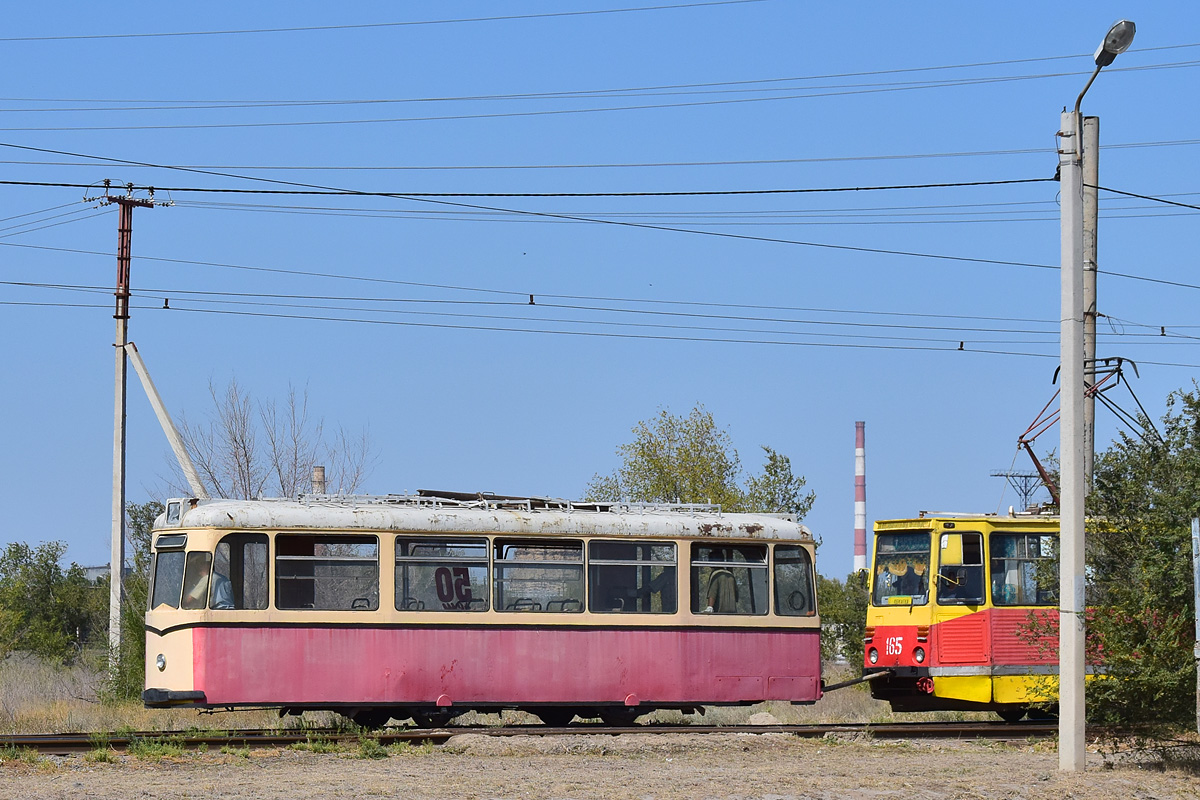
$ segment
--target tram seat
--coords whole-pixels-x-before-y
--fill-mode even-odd
[[[371,610],[371,602],[370,598],[364,597],[360,597],[353,600],[351,606],[351,610]]]
[[[546,608],[547,612],[559,612],[576,611],[582,609],[582,604],[580,600],[567,598],[567,599],[556,600],[548,602]]]
[[[525,611],[542,611],[542,604],[529,598],[521,598],[506,606],[506,610]]]
[[[425,603],[417,598],[407,597],[403,599],[402,606],[402,610],[425,610]]]

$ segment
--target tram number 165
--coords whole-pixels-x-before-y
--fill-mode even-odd
[[[435,585],[438,598],[442,603],[454,603],[456,600],[468,604],[472,599],[472,594],[468,567],[456,567],[452,569],[448,567],[440,567],[435,572]]]
[[[902,653],[903,637],[899,636],[885,638],[885,650],[887,655],[899,655]]]

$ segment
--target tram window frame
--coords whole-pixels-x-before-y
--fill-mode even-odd
[[[586,580],[583,541],[574,539],[554,539],[542,540],[515,538],[496,538],[493,543],[493,573],[492,578],[493,606],[497,612],[509,613],[530,612],[557,613],[582,613],[585,607],[586,593]],[[537,556],[559,553],[565,558],[537,558]],[[522,591],[512,591],[513,584],[524,584]]]
[[[595,613],[618,613],[675,614],[678,610],[678,564],[676,543],[666,541],[620,540],[595,539],[588,542],[588,611]]]
[[[940,605],[980,605],[986,601],[984,573],[983,533],[976,531],[941,532],[939,539],[939,556],[936,586],[936,602]],[[961,563],[942,564],[942,555],[948,551],[952,537],[958,537],[961,543]]]
[[[899,605],[924,606],[929,602],[929,579],[932,555],[931,551],[933,530],[929,529],[875,531],[875,564],[872,576],[870,600],[872,606],[883,607]],[[918,543],[921,536],[925,545],[924,549],[909,547],[910,543]],[[891,541],[893,549],[885,552],[882,547]],[[905,543],[904,547],[896,547],[902,536]],[[896,588],[896,592],[888,593],[888,588]],[[882,579],[885,572],[892,578]],[[903,572],[896,572],[901,566],[905,567]],[[913,588],[917,591],[905,591]]]
[[[769,614],[771,602],[769,591],[770,580],[767,543],[760,544],[693,542],[690,555],[691,609],[693,614],[731,616],[763,616]],[[734,611],[723,611],[709,604],[714,576],[718,576],[722,572],[729,573],[734,590]],[[753,560],[746,557],[751,554],[759,556]],[[723,587],[717,590],[721,593],[727,591]]]
[[[773,548],[773,592],[776,616],[815,616],[817,612],[816,608],[812,559],[807,549],[800,545],[775,544]],[[795,575],[796,569],[787,569],[788,565],[802,565],[801,574],[798,581]],[[781,599],[786,595],[786,603]]]
[[[379,559],[380,550],[379,537],[374,535],[321,533],[280,533],[275,536],[275,606],[281,610],[324,611],[348,611],[357,612],[378,610],[380,578]],[[360,555],[345,548],[367,548],[368,555]],[[334,574],[339,565],[345,570],[349,567],[349,574]],[[361,584],[345,592],[347,581]],[[335,549],[317,554],[317,547]],[[353,570],[356,564],[362,566],[357,575]],[[310,582],[311,589],[304,589],[304,582]],[[321,568],[329,570],[327,574],[318,574]],[[327,598],[338,601],[317,603]]]
[[[269,537],[264,533],[236,532],[222,537],[215,547],[212,570],[213,574],[209,590],[209,608],[213,610],[265,610],[269,604],[269,575],[270,553]],[[231,604],[226,606],[218,606],[217,594],[220,590],[220,579],[228,581]]]
[[[1052,533],[1017,531],[994,531],[989,537],[989,585],[994,606],[1017,607],[1040,606],[1057,606],[1059,594],[1059,535]],[[1007,539],[1019,544],[1016,548],[999,547],[999,543]],[[1033,602],[1022,602],[1028,599],[1028,587],[1022,589],[1022,584],[1032,583]],[[1037,542],[1037,555],[1031,555],[1033,541]],[[1050,552],[1047,556],[1042,554],[1047,544]],[[1014,575],[1016,582],[1009,581],[1008,575]],[[1007,591],[1007,587],[1014,587],[1011,593]],[[1046,575],[1043,581],[1039,573]]]
[[[401,535],[396,537],[394,577],[396,609],[402,611],[484,612],[490,609],[490,571],[488,557],[489,548],[487,537],[434,537],[419,535]],[[419,547],[442,548],[445,552],[415,552]],[[432,593],[414,589],[414,585],[428,586]],[[430,580],[426,581],[422,570],[432,570]],[[453,550],[466,551],[455,554]]]

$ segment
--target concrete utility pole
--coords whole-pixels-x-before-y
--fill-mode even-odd
[[[1194,611],[1200,608],[1200,519],[1192,518],[1191,526],[1193,558],[1194,598]],[[1195,640],[1193,653],[1197,672],[1196,707],[1196,716],[1197,732],[1200,733],[1200,610],[1194,613],[1195,619]]]
[[[1060,452],[1060,551],[1059,624],[1060,644],[1059,667],[1059,770],[1082,771],[1085,767],[1085,533],[1085,502],[1087,479],[1084,458],[1084,406],[1085,384],[1084,343],[1084,229],[1082,161],[1083,157],[1081,102],[1102,68],[1127,49],[1133,40],[1135,25],[1123,19],[1112,26],[1094,56],[1096,67],[1072,109],[1061,113],[1059,133],[1059,160],[1061,205]]]
[[[118,238],[114,317],[116,321],[115,370],[111,549],[110,564],[109,669],[116,669],[121,648],[121,610],[123,598],[123,569],[125,558],[125,511],[127,370],[126,347],[128,343],[132,213],[134,207],[154,207],[153,189],[148,199],[133,197],[133,184],[127,184],[125,196],[107,194],[111,182],[105,181],[106,194],[98,198],[85,198],[85,202],[99,200],[102,205],[114,204],[118,206]]]
[[[1082,157],[1083,207],[1083,268],[1084,352],[1085,386],[1090,387],[1095,384],[1097,304],[1097,284],[1098,264],[1097,260],[1099,120],[1096,116],[1083,117]],[[1086,491],[1090,493],[1093,477],[1095,449],[1095,395],[1088,393],[1084,399],[1084,468],[1086,480]]]

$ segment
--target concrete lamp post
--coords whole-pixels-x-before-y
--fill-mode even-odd
[[[1060,770],[1081,771],[1085,766],[1084,697],[1085,653],[1085,538],[1084,533],[1086,484],[1084,442],[1085,362],[1084,358],[1083,235],[1082,126],[1080,112],[1081,101],[1100,71],[1129,47],[1135,34],[1135,23],[1123,19],[1112,26],[1094,56],[1096,67],[1071,111],[1062,111],[1059,139],[1061,214],[1061,318],[1060,341],[1061,374],[1060,427],[1061,481],[1060,524],[1060,585],[1059,738]]]

